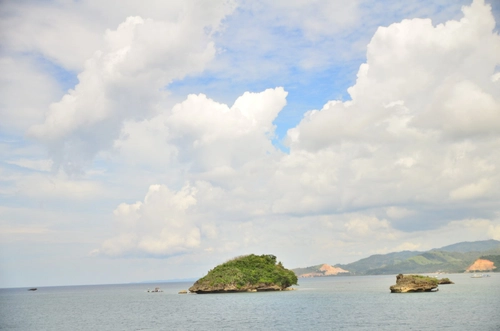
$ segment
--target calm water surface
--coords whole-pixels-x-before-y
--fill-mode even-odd
[[[193,283],[141,284],[57,287],[38,288],[34,293],[23,289],[0,289],[0,330],[7,330],[325,330],[500,330],[500,272],[485,278],[474,279],[465,274],[444,275],[454,281],[455,285],[441,285],[438,292],[430,293],[390,294],[389,286],[395,284],[395,276],[371,276],[301,279],[297,291],[198,295],[194,294],[179,295],[178,291],[187,289]],[[161,286],[163,293],[147,293],[147,289]]]

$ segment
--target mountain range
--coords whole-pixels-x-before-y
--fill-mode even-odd
[[[500,271],[499,263],[500,261],[500,241],[494,240],[487,240],[485,241],[463,242],[423,252],[419,251],[406,251],[375,255],[347,264],[336,264],[333,268],[337,268],[343,271],[334,275],[375,275],[409,273],[434,273],[438,272],[449,273],[453,273],[469,271],[473,271],[470,267],[479,259],[485,259],[494,263],[494,269],[490,271]],[[293,269],[297,276],[305,277],[330,276],[334,274],[327,272],[329,264],[321,264],[315,266]]]

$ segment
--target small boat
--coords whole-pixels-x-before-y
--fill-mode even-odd
[[[147,292],[152,293],[164,292],[158,287],[154,287],[156,288],[153,290],[149,290],[149,288]]]
[[[35,291],[38,289],[36,288],[32,288],[28,289],[28,291]]]
[[[471,277],[472,278],[481,278],[490,277],[490,275],[486,274],[478,274],[474,273]]]

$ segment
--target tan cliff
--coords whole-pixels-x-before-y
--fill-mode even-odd
[[[477,259],[473,264],[466,269],[466,272],[483,271],[491,271],[497,267],[494,264],[494,262],[484,259]]]
[[[307,273],[299,275],[299,277],[304,278],[317,277],[328,276],[332,276],[337,275],[342,273],[346,273],[350,272],[341,268],[332,266],[327,264],[324,264],[320,266],[320,268],[315,272]]]

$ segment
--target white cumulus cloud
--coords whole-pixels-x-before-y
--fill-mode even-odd
[[[183,253],[200,245],[201,232],[199,226],[193,223],[190,215],[191,211],[196,205],[196,189],[188,185],[176,192],[163,185],[151,185],[143,201],[132,204],[121,204],[114,212],[117,228],[120,232],[117,236],[105,241],[100,249],[93,252],[93,254],[101,254],[109,256],[144,256],[163,257]]]
[[[102,48],[95,51],[92,57],[86,61],[83,71],[78,75],[79,83],[58,102],[51,104],[42,124],[31,126],[30,135],[47,143],[56,165],[64,167],[68,172],[81,171],[99,151],[110,148],[114,139],[118,136],[124,120],[129,119],[144,118],[153,114],[157,105],[165,95],[161,90],[175,79],[181,79],[187,75],[200,72],[215,54],[215,47],[211,39],[211,33],[219,27],[217,23],[207,26],[204,20],[198,21],[197,16],[185,15],[170,21],[154,20],[137,16],[128,18],[115,29],[106,31]],[[219,21],[229,11],[218,13]]]
[[[182,203],[163,212],[145,211],[161,194],[151,189],[143,203],[121,206],[116,210],[124,224],[143,227],[138,233],[120,228],[116,237],[103,244],[102,253],[110,255],[126,255],[133,251],[162,256],[179,253],[208,254],[277,245],[289,241],[300,247],[315,245],[342,251],[351,256],[355,250],[377,253],[403,249],[428,249],[431,241],[424,238],[430,232],[434,241],[444,230],[459,235],[459,226],[478,225],[478,230],[469,232],[476,238],[483,239],[489,231],[495,234],[500,182],[497,172],[500,155],[491,152],[500,149],[497,117],[500,109],[500,97],[491,78],[500,62],[499,56],[481,56],[500,47],[489,6],[477,0],[469,7],[464,7],[462,19],[435,25],[428,19],[409,19],[377,30],[367,48],[367,62],[360,66],[356,83],[349,90],[352,101],[331,100],[320,110],[308,111],[299,124],[288,131],[289,154],[282,152],[272,145],[275,118],[286,104],[287,92],[282,88],[269,89],[259,93],[244,93],[230,106],[217,102],[202,94],[188,96],[185,100],[145,121],[128,122],[115,144],[123,158],[130,160],[136,155],[142,155],[136,162],[159,162],[164,169],[169,187],[180,187],[183,180],[189,183],[191,198],[197,202],[182,210]],[[181,208],[177,227],[161,215],[178,212],[176,208]],[[184,194],[183,188],[172,195]]]
[[[500,38],[494,30],[495,23],[488,4],[478,0],[463,9],[464,17],[458,21],[450,21],[435,26],[429,19],[410,19],[378,29],[367,48],[367,62],[360,66],[356,84],[349,89],[352,101],[331,101],[320,110],[308,111],[298,126],[288,131],[290,154],[281,165],[288,174],[284,176],[284,181],[292,175],[301,178],[308,174],[322,180],[322,187],[311,181],[302,181],[286,193],[286,203],[296,211],[309,194],[312,201],[328,200],[323,205],[331,210],[399,204],[412,210],[412,203],[446,203],[449,197],[454,199],[485,195],[491,198],[499,195],[498,190],[492,191],[489,187],[498,186],[499,177],[494,170],[499,161],[498,154],[490,151],[499,149],[500,123],[500,97],[497,86],[490,79],[500,63]],[[295,174],[286,164],[304,163]],[[318,188],[332,186],[329,192]],[[317,171],[302,171],[308,167]]]

